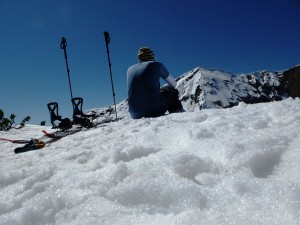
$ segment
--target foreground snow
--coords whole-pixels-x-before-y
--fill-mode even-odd
[[[40,150],[14,155],[13,150],[17,144],[0,142],[0,224],[28,225],[41,224],[121,224],[153,224],[157,225],[184,224],[300,224],[300,136],[300,100],[288,99],[280,102],[251,105],[242,104],[230,109],[208,109],[200,112],[173,114],[157,118],[134,120],[126,119],[66,137]],[[0,133],[0,137],[19,139],[41,136],[42,126],[27,126],[23,129]]]

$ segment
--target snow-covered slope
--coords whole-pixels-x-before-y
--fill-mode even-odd
[[[149,225],[244,224],[298,225],[300,216],[300,135],[300,100],[289,99],[283,101],[248,105],[241,103],[236,107],[225,109],[206,109],[201,111],[167,115],[157,118],[134,120],[127,117],[117,122],[105,124],[97,128],[77,133],[52,143],[41,150],[16,155],[12,152],[16,145],[8,142],[0,142],[0,225],[17,225],[52,224],[67,225],[74,224]],[[44,127],[34,126],[27,126],[21,130],[1,131],[0,137],[23,139],[40,136]],[[225,74],[222,79],[228,79]]]

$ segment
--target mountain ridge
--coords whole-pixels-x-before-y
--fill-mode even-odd
[[[181,101],[185,110],[189,112],[195,112],[210,108],[228,108],[236,106],[241,102],[248,104],[252,104],[275,101],[280,101],[289,97],[300,97],[300,78],[300,64],[289,69],[278,71],[264,70],[248,73],[234,73],[218,69],[208,69],[200,67],[197,67],[183,74],[175,79],[177,83],[177,89],[179,92],[179,98]],[[129,116],[127,101],[126,99],[117,104],[117,112],[121,117]],[[103,116],[108,116],[111,114],[113,106],[106,108],[88,110],[98,113]]]
[[[196,68],[184,74],[177,79],[177,88],[179,92],[180,99],[187,111],[194,111],[199,109],[214,108],[226,108],[236,106],[240,102],[244,102],[248,104],[273,101],[276,100],[282,100],[288,97],[286,83],[283,78],[283,73],[270,71],[262,71],[246,74],[236,74],[215,69],[211,70],[203,69],[205,68],[196,67]]]

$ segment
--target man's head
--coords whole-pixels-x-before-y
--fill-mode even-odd
[[[139,50],[138,54],[138,58],[140,62],[153,61],[155,61],[155,57],[153,51],[148,47],[141,47]]]

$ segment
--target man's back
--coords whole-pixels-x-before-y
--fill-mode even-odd
[[[167,69],[161,63],[153,61],[149,61],[143,62],[132,66],[128,69],[127,74],[128,98],[129,110],[132,117],[136,119],[143,117],[149,117],[162,115],[166,110],[166,100],[160,93],[160,77],[164,79],[169,76]]]

